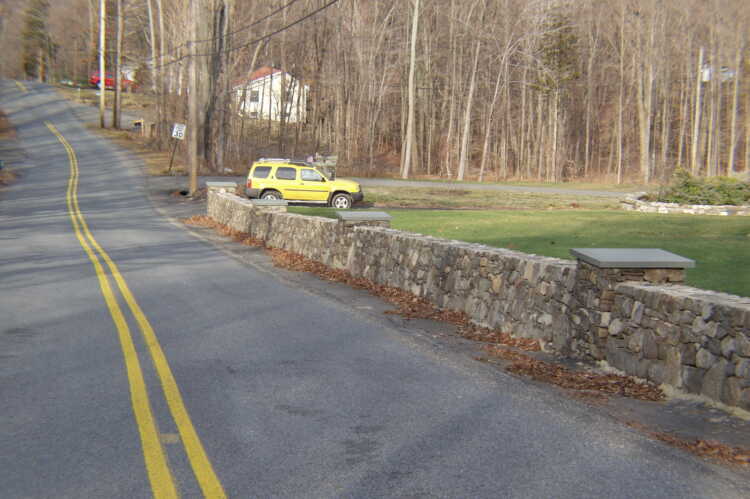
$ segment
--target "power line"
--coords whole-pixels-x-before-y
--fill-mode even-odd
[[[211,38],[199,40],[189,40],[171,49],[168,53],[171,54],[175,52],[181,48],[191,44],[195,44],[213,42],[225,37],[229,37],[258,25],[259,24],[273,16],[297,3],[300,0],[291,0],[290,2],[276,9],[270,13],[251,23],[227,34]]]
[[[251,46],[267,40],[278,34],[291,28],[301,23],[325,10],[338,2],[340,0],[331,0],[331,1],[306,15],[279,29],[266,35],[245,43],[222,51],[222,52],[227,53]],[[159,69],[176,63],[193,55],[197,57],[206,57],[216,55],[216,53],[208,53],[206,54],[190,54],[184,55],[167,63],[160,65]]]

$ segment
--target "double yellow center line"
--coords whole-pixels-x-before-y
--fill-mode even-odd
[[[149,400],[148,393],[137,351],[128,324],[110,283],[110,277],[114,279],[116,286],[141,330],[171,414],[179,433],[189,461],[204,496],[211,498],[224,498],[226,494],[207,456],[183,402],[181,394],[160,344],[150,323],[141,309],[116,265],[93,236],[79,207],[77,194],[78,186],[78,162],[74,149],[52,123],[44,122],[66,149],[70,166],[70,171],[66,199],[68,210],[76,237],[94,267],[104,299],[116,327],[125,362],[132,405],[141,440],[145,463],[154,497],[161,498],[178,497],[177,488],[164,451]],[[102,262],[106,263],[107,272]]]

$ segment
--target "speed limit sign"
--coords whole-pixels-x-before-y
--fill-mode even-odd
[[[173,126],[172,134],[172,138],[178,139],[180,140],[184,140],[186,127],[186,124],[175,123]]]

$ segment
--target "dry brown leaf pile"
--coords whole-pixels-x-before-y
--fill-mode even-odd
[[[520,338],[514,337],[507,333],[502,332],[498,330],[493,330],[486,328],[477,327],[470,323],[459,327],[458,332],[462,337],[476,341],[505,345],[525,351],[541,351],[541,346],[539,340],[528,338]]]
[[[688,440],[667,433],[650,431],[645,425],[635,422],[628,422],[627,425],[644,433],[650,437],[702,457],[707,457],[733,464],[746,466],[750,466],[750,449],[746,449],[739,447],[732,447],[715,440],[692,439]]]
[[[493,356],[512,361],[511,365],[506,368],[509,372],[530,377],[536,380],[546,382],[567,389],[589,391],[595,391],[611,395],[618,395],[641,400],[658,401],[665,399],[664,393],[656,386],[651,383],[638,382],[629,377],[612,374],[602,374],[590,372],[572,371],[560,365],[540,360],[519,352],[496,346],[488,345],[483,348]]]
[[[196,215],[182,220],[186,225],[190,225],[213,229],[218,233],[224,236],[229,237],[234,241],[247,246],[258,247],[265,247],[264,241],[252,237],[247,233],[235,230],[223,224],[219,224],[211,218],[204,215]]]

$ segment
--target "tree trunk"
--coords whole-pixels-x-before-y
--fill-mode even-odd
[[[691,144],[690,168],[693,175],[698,175],[699,171],[698,156],[699,156],[700,138],[702,97],[701,92],[704,53],[704,49],[702,46],[699,50],[698,64],[696,73],[695,88],[694,113],[693,122],[693,130]]]
[[[473,100],[476,84],[476,75],[478,67],[479,56],[481,47],[481,40],[478,40],[476,43],[474,60],[465,110],[463,131],[462,135],[458,169],[457,176],[457,180],[464,180],[466,170],[469,156],[471,125],[471,117]]]
[[[734,172],[737,141],[737,122],[739,111],[739,101],[740,81],[742,74],[741,68],[742,64],[742,47],[738,40],[738,45],[736,49],[734,70],[735,70],[733,93],[731,114],[730,135],[729,149],[728,154],[727,172],[730,176]],[[746,110],[750,114],[750,109]]]

